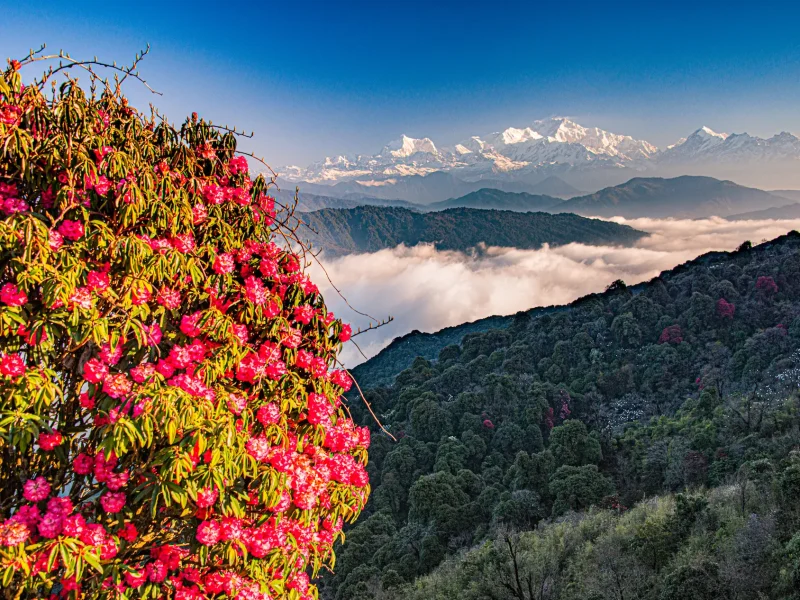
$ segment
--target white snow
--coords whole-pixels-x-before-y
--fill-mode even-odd
[[[414,138],[404,134],[386,145],[377,155],[330,156],[307,167],[287,166],[279,170],[282,178],[289,181],[305,181],[313,183],[335,183],[340,181],[357,180],[363,185],[385,185],[387,178],[430,174],[438,171],[458,173],[466,178],[533,170],[561,165],[571,169],[594,168],[599,166],[644,168],[648,165],[694,163],[698,161],[724,161],[800,159],[800,139],[786,131],[767,139],[743,134],[719,133],[705,126],[661,150],[647,141],[593,127],[585,127],[563,116],[535,121],[525,127],[510,127],[498,132],[468,138],[450,147],[438,148],[430,138]]]

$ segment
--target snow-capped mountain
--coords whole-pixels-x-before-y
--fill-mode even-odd
[[[786,131],[766,139],[753,136],[746,133],[738,134],[717,133],[707,127],[701,127],[687,138],[663,151],[658,157],[660,162],[681,162],[691,160],[726,162],[748,162],[758,160],[800,160],[800,139]]]
[[[468,179],[481,177],[491,173],[508,173],[533,170],[548,165],[564,165],[575,166],[596,163],[616,167],[654,156],[659,150],[648,142],[594,128],[586,128],[566,118],[554,118],[534,122],[531,126],[520,129],[511,127],[503,131],[469,138],[449,148],[438,148],[430,138],[415,139],[404,135],[399,139],[388,144],[376,155],[339,156],[327,158],[304,169],[295,166],[285,167],[280,171],[284,179],[317,183],[330,183],[372,176],[380,179],[408,175],[423,175],[436,171],[449,171],[456,172]]]
[[[752,185],[775,186],[800,187],[800,139],[786,131],[766,139],[745,134],[718,133],[705,126],[662,150],[647,141],[593,127],[586,127],[566,118],[559,117],[536,121],[523,128],[510,127],[502,131],[473,136],[450,147],[439,147],[429,138],[412,138],[405,135],[386,145],[378,154],[328,157],[305,168],[290,166],[278,170],[283,180],[328,185],[346,182],[358,183],[357,188],[367,189],[384,188],[384,194],[402,178],[448,172],[458,180],[469,182],[481,180],[538,182],[550,175],[556,175],[585,189],[595,183],[599,186],[618,183],[640,174],[656,175],[703,174],[734,179]],[[789,178],[782,178],[783,170],[790,173]]]

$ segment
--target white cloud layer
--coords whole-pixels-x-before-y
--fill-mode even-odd
[[[650,279],[662,272],[711,250],[733,250],[746,239],[756,244],[800,228],[800,220],[730,221],[713,217],[701,220],[650,219],[610,219],[650,233],[631,248],[575,244],[531,250],[508,248],[489,248],[478,254],[436,250],[431,245],[402,246],[373,253],[322,259],[333,282],[342,290],[352,306],[379,319],[392,314],[394,321],[388,325],[355,339],[367,357],[374,356],[394,338],[416,329],[428,332],[493,315],[506,315],[534,307],[568,303],[584,295],[604,290],[608,284],[618,279],[633,284]],[[356,328],[367,325],[369,320],[351,311],[316,266],[311,273],[332,309]],[[342,358],[349,367],[362,362],[363,358],[352,344],[347,344]]]

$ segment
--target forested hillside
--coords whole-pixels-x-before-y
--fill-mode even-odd
[[[800,368],[800,235],[795,232],[756,247],[705,255],[632,290],[619,282],[558,312],[517,314],[508,327],[469,334],[440,352],[436,361],[419,358],[396,378],[394,386],[369,389],[365,395],[386,427],[398,437],[396,444],[374,429],[369,469],[373,490],[366,517],[349,532],[333,576],[325,578],[324,595],[339,600],[368,598],[627,599],[797,598],[800,570],[800,416],[797,398]],[[371,421],[361,401],[354,397],[349,404],[357,420]]]
[[[573,242],[592,244],[631,245],[645,234],[628,226],[594,219],[588,219],[572,214],[519,213],[504,211],[458,208],[424,214],[401,208],[365,206],[348,209],[327,209],[304,214],[303,218],[316,232],[307,231],[307,236],[316,247],[324,249],[328,254],[344,254],[376,251],[402,244],[413,246],[423,242],[434,244],[438,249],[464,251],[480,244],[527,249],[538,248],[545,244],[561,245]]]

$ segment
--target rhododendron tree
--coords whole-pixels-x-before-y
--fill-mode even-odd
[[[292,231],[268,191],[274,180],[251,176],[232,133],[193,116],[178,127],[130,108],[117,87],[94,80],[90,94],[69,78],[47,95],[42,82],[24,86],[19,69],[36,61],[31,57],[21,63],[12,61],[0,79],[0,435],[0,589],[7,598],[315,598],[318,592],[308,580],[325,565],[334,565],[333,544],[363,507],[370,492],[365,467],[370,433],[350,420],[339,398],[352,384],[347,372],[335,368],[337,352],[352,332],[330,313],[290,242]]]
[[[683,333],[681,327],[678,325],[671,325],[664,328],[658,340],[659,344],[669,343],[674,344],[680,344],[683,340]]]
[[[720,298],[716,305],[716,310],[718,315],[723,319],[733,319],[735,312],[735,305],[727,301],[723,298]]]
[[[778,287],[774,279],[770,276],[759,276],[756,282],[756,289],[762,292],[767,295],[771,295],[778,292]]]

